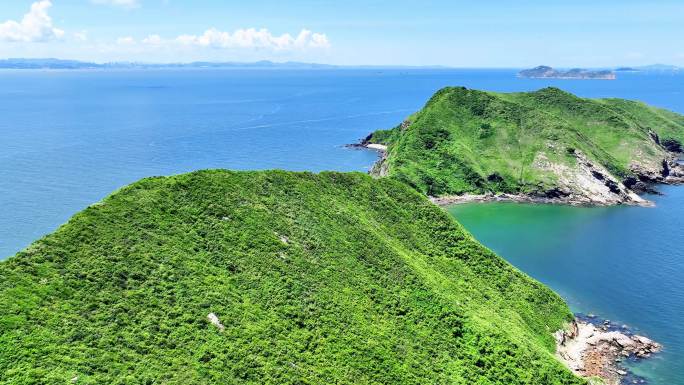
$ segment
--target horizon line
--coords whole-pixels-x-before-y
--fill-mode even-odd
[[[408,64],[340,64],[294,61],[279,61],[267,60],[245,61],[224,61],[202,60],[170,62],[140,61],[115,60],[111,61],[95,61],[75,59],[67,59],[52,57],[7,57],[0,59],[0,63],[13,61],[30,63],[42,61],[65,65],[69,63],[75,65],[82,65],[84,69],[88,69],[87,65],[100,66],[124,65],[135,66],[193,66],[210,65],[218,66],[222,65],[241,66],[269,65],[278,66],[306,66],[336,68],[367,68],[428,69],[524,69],[545,66],[562,69],[627,69],[631,68],[635,69],[654,68],[683,69],[678,65],[656,63],[645,65],[622,65],[600,66],[558,66],[543,64],[532,66],[459,66],[439,64],[414,65]],[[15,69],[50,69],[42,67],[26,68]],[[53,69],[79,69],[65,67]]]

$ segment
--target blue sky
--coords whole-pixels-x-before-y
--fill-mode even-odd
[[[563,67],[576,66],[590,67],[663,63],[684,65],[684,1],[608,0],[546,1],[376,1],[372,0],[318,1],[294,0],[285,1],[149,0],[13,0],[0,3],[0,57],[55,57],[99,61],[126,60],[156,62],[206,60],[217,61],[292,60],[339,64],[444,65],[462,67],[522,67],[545,64]]]

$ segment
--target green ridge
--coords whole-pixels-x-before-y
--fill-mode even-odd
[[[578,149],[590,161],[602,166],[618,181],[638,177],[630,167],[633,163],[652,170],[660,169],[670,150],[676,150],[684,141],[684,116],[637,102],[618,99],[590,99],[580,98],[556,88],[547,88],[534,92],[512,93],[500,93],[471,90],[461,87],[448,87],[437,92],[422,110],[409,117],[403,124],[391,130],[376,131],[367,139],[371,143],[388,145],[387,158],[384,162],[389,175],[405,182],[425,194],[437,196],[492,192],[540,194],[558,187],[558,174],[534,165],[541,157],[551,163],[573,168],[577,161],[575,153]]]
[[[59,229],[0,265],[0,384],[416,384],[584,384],[555,359],[553,333],[573,318],[558,295],[520,272],[476,242],[453,218],[408,186],[390,178],[376,180],[359,173],[321,173],[203,171],[172,177],[143,179],[79,213]],[[206,319],[213,312],[225,327],[222,332]],[[436,106],[448,91],[438,94],[430,105]]]

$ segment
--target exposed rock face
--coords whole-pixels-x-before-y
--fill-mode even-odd
[[[667,151],[675,153],[680,153],[684,152],[684,148],[680,142],[674,139],[664,139],[661,144]]]
[[[371,143],[372,134],[366,137],[360,143],[350,144],[345,146],[349,148],[363,149],[367,149],[374,150],[378,152],[380,156],[369,172],[372,176],[377,177],[383,177],[388,175],[387,154],[387,146],[380,144]],[[408,122],[404,122],[403,126]]]
[[[573,204],[609,205],[622,203],[631,204],[646,204],[645,200],[640,197],[621,182],[613,177],[605,168],[600,165],[592,163],[581,151],[573,150],[572,154],[577,160],[575,167],[570,167],[566,165],[549,161],[544,153],[539,153],[534,163],[534,167],[545,171],[554,173],[557,177],[557,186],[543,193],[545,198],[563,200]]]
[[[625,358],[641,359],[646,358],[661,350],[661,345],[645,337],[632,334],[626,327],[615,328],[609,321],[603,321],[600,325],[582,320],[575,320],[567,330],[560,330],[554,334],[557,344],[557,356],[575,373],[584,377],[598,376],[604,379],[608,385],[619,385],[622,378],[630,373],[619,364]]]
[[[639,193],[659,194],[653,185],[660,184],[684,184],[684,164],[680,163],[678,153],[669,152],[667,158],[653,164],[631,163],[630,170],[635,176],[629,176],[622,180],[617,179],[602,165],[594,163],[581,151],[572,149],[569,153],[577,160],[575,167],[550,161],[544,152],[537,153],[532,167],[557,175],[556,185],[546,189],[541,188],[536,192],[528,194],[468,194],[453,196],[430,197],[433,202],[440,205],[445,205],[472,202],[501,201],[579,205],[597,205],[601,206],[621,204],[649,206],[654,204],[640,197]],[[376,177],[383,177],[389,175],[388,154],[388,146],[370,143],[371,135],[357,144],[349,145],[350,147],[376,150],[380,153],[380,157],[370,170],[370,174]],[[486,177],[487,182],[503,181],[501,176],[496,172]],[[652,133],[651,137],[653,141],[668,149],[666,145],[662,144],[657,134]],[[402,130],[410,125],[410,121],[404,121],[401,126]]]
[[[665,180],[663,174],[666,173],[666,169],[662,167],[657,168],[653,167],[648,167],[641,164],[634,164],[634,163],[630,165],[630,170],[637,176],[640,181],[647,183],[661,183]]]
[[[640,164],[634,164],[630,165],[630,169],[637,177],[638,181],[630,180],[626,182],[633,183],[633,186],[628,186],[636,191],[652,192],[654,190],[648,185],[659,184],[684,184],[684,166],[679,163],[679,154],[674,153],[670,153],[667,158],[663,160],[658,166],[648,166]],[[649,187],[644,188],[645,185]]]
[[[385,146],[382,146],[385,148],[369,147],[373,145],[368,145],[367,148],[375,149],[380,152],[380,159],[375,163],[371,169],[370,174],[377,177],[383,177],[387,176],[389,171],[389,167],[387,161],[387,150]]]
[[[668,164],[668,170],[667,175],[665,175],[663,183],[672,184],[684,184],[684,166],[680,163],[678,154],[673,154],[671,158],[667,160]]]

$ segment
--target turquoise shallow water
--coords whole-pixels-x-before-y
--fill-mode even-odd
[[[586,97],[619,97],[637,99],[684,113],[684,75],[621,74],[617,81],[577,81],[517,79],[513,70],[371,70],[274,71],[235,70],[73,71],[0,71],[0,260],[10,256],[66,221],[69,217],[118,188],[146,176],[175,174],[205,168],[366,171],[377,158],[374,152],[344,149],[344,144],[354,142],[376,129],[392,127],[420,108],[435,91],[450,84],[495,91],[523,91],[553,85]],[[655,209],[627,208],[580,209],[567,207],[486,205],[458,207],[455,213],[475,235],[517,266],[560,292],[578,310],[585,310],[632,325],[666,345],[666,353],[638,368],[654,377],[657,384],[684,384],[677,374],[684,373],[684,313],[683,260],[684,241],[682,228],[684,189],[671,188]]]
[[[448,209],[476,238],[525,272],[548,285],[561,294],[576,312],[593,313],[621,324],[627,324],[637,331],[665,344],[664,352],[633,367],[635,373],[645,376],[651,384],[671,385],[684,383],[684,276],[684,187],[665,187],[666,196],[652,197],[658,205],[654,208],[626,207],[592,208],[506,203],[472,204],[454,206]]]

